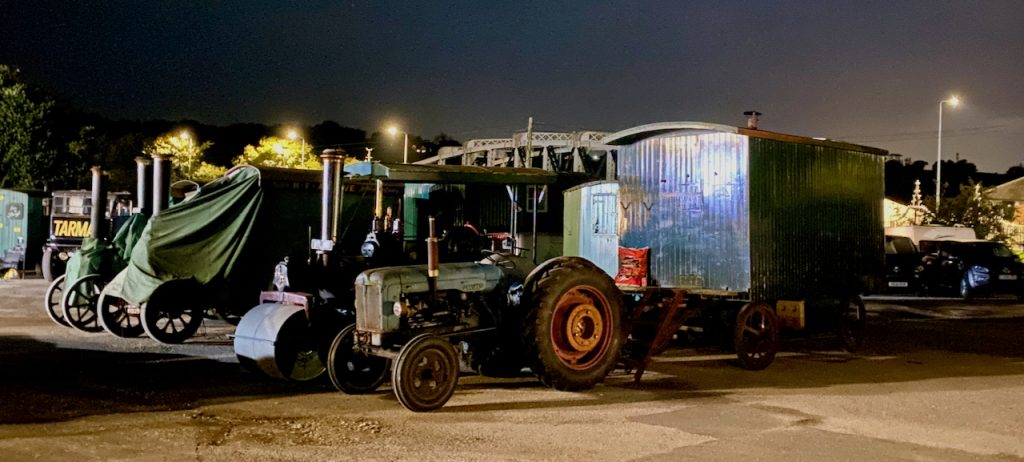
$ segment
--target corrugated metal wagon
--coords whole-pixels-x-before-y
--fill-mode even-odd
[[[741,366],[752,369],[766,368],[774,358],[780,328],[799,329],[836,328],[846,348],[856,349],[863,333],[864,309],[859,296],[882,270],[882,212],[885,151],[868,147],[715,124],[680,122],[645,125],[611,134],[604,142],[618,146],[617,182],[591,183],[566,193],[574,208],[566,208],[567,229],[565,254],[588,258],[611,275],[621,275],[616,258],[621,248],[647,248],[646,283],[619,285],[633,311],[633,348],[627,347],[626,360],[635,362],[639,375],[651,354],[663,349],[680,324],[697,329],[730,329]]]
[[[558,216],[537,216],[547,185],[555,184],[554,174],[536,169],[507,170],[479,167],[424,166],[396,168],[392,172],[430,183],[457,183],[467,173],[508,191],[513,241],[535,244],[496,249],[473,262],[439,263],[440,245],[430,216],[425,265],[389,266],[362,271],[354,282],[356,323],[340,331],[326,353],[328,372],[335,386],[348,394],[373,392],[389,376],[398,401],[413,412],[442,408],[455,391],[462,365],[487,375],[515,374],[528,367],[545,385],[561,390],[586,390],[600,383],[613,368],[624,365],[639,379],[652,355],[659,353],[681,326],[709,329],[725,326],[744,368],[761,369],[773,362],[781,328],[836,327],[848,348],[855,348],[863,334],[865,311],[858,295],[882,270],[883,151],[860,146],[706,123],[681,122],[647,125],[615,133],[602,142],[616,146],[617,181],[591,183],[566,190],[561,198],[563,255],[539,261],[540,240],[517,237],[516,218],[535,204],[532,222],[556,222]],[[525,186],[530,200],[520,203],[515,188]],[[477,192],[474,199],[491,197]]]

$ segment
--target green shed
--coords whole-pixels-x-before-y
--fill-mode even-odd
[[[23,249],[24,257],[23,268],[34,268],[40,261],[43,246],[48,229],[48,224],[44,212],[43,201],[47,194],[37,191],[32,191],[0,189],[0,247],[0,258],[4,258],[6,267],[14,267],[13,262],[7,261],[6,255],[17,247],[19,252]]]

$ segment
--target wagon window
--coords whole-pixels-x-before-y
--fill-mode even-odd
[[[591,204],[593,212],[594,222],[592,227],[594,234],[615,235],[617,232],[617,226],[618,220],[617,213],[618,209],[617,205],[616,194],[612,193],[597,193],[592,196],[591,200]]]

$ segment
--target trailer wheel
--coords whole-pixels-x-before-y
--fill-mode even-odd
[[[190,338],[197,332],[203,321],[203,309],[197,306],[195,297],[199,296],[199,288],[197,284],[191,281],[171,281],[163,284],[156,289],[150,297],[149,301],[142,306],[140,316],[144,330],[148,336],[160,343],[169,344],[179,344]]]
[[[115,336],[123,338],[131,338],[138,337],[145,332],[140,319],[141,307],[134,305],[119,297],[102,292],[97,302],[97,311],[100,325],[109,333]]]
[[[99,323],[96,307],[99,296],[105,284],[99,274],[91,274],[79,278],[71,284],[66,286],[61,301],[61,305],[65,320],[74,328],[81,331],[92,333],[100,332],[104,329]]]
[[[44,300],[44,309],[52,321],[61,326],[70,327],[70,324],[65,320],[61,303],[63,295],[65,276],[61,275],[50,284],[45,293]]]
[[[457,384],[459,372],[459,363],[457,354],[448,340],[432,334],[422,334],[415,337],[402,347],[395,361],[395,365],[392,371],[392,384],[396,397],[403,406],[414,412],[424,412],[439,409],[451,398]]]
[[[363,394],[375,391],[386,379],[391,366],[390,361],[386,358],[368,355],[354,351],[354,340],[355,324],[346,326],[334,339],[327,355],[327,371],[332,384],[339,390],[348,394]]]
[[[862,346],[866,328],[866,308],[860,296],[852,296],[845,300],[840,307],[838,330],[838,337],[841,344],[842,348],[851,353],[856,352]]]
[[[610,277],[590,262],[579,258],[565,258],[552,264],[544,263],[544,271],[530,274],[536,279],[527,282],[526,306],[530,309],[526,316],[524,337],[526,353],[530,367],[544,384],[559,390],[581,390],[591,388],[602,381],[616,363],[624,341],[622,321],[623,302],[621,294]]]
[[[741,367],[750,370],[762,370],[768,367],[773,361],[777,351],[779,342],[779,325],[777,316],[768,304],[763,302],[756,302],[745,305],[738,313],[734,333],[734,346]]]

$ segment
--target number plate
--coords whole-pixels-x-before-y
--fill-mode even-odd
[[[903,288],[908,287],[909,283],[908,282],[898,281],[891,281],[893,282],[888,282],[888,286],[891,287],[901,287]]]
[[[997,277],[1001,280],[1017,280],[1018,276],[1017,275],[1009,274],[1002,274]]]

